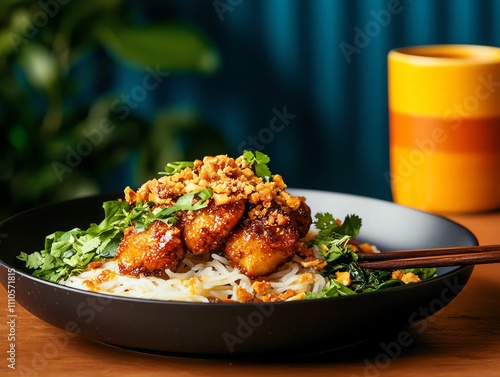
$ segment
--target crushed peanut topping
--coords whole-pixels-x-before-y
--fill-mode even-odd
[[[375,253],[376,251],[376,249],[374,249],[373,245],[372,245],[368,243],[361,243],[360,245],[359,243],[359,248],[362,252],[367,253]]]
[[[338,271],[335,274],[336,279],[335,280],[345,286],[350,286],[352,282],[350,275],[351,274],[347,271],[342,272]]]
[[[418,275],[415,274],[411,272],[404,273],[402,270],[396,270],[392,272],[392,279],[400,280],[401,281],[406,284],[414,282],[420,282],[421,280]]]
[[[403,275],[403,271],[401,270],[396,270],[392,272],[391,278],[397,280],[401,280],[401,279]]]
[[[419,282],[421,281],[419,277],[415,274],[411,272],[407,272],[409,273],[405,273],[402,278],[401,281],[406,284],[410,283],[414,283]]]
[[[302,198],[291,195],[285,191],[286,186],[281,175],[275,174],[270,182],[266,182],[256,175],[243,156],[234,159],[226,155],[206,156],[201,160],[195,160],[192,168],[188,167],[178,173],[145,182],[136,192],[129,187],[125,188],[125,199],[130,204],[137,202],[152,202],[162,205],[170,206],[182,195],[210,188],[215,205],[221,205],[245,199],[255,205],[260,204],[265,208],[269,208],[273,200],[281,206],[286,206],[294,210],[299,208]]]
[[[315,269],[313,270],[319,271],[323,270],[326,267],[327,263],[324,259],[319,259],[313,256],[311,256],[304,259],[304,260],[300,262],[303,267],[311,267]]]
[[[294,290],[293,289],[289,289],[284,292],[280,294],[276,295],[277,294],[270,293],[262,297],[262,301],[265,302],[270,302],[285,301],[293,298],[293,300],[303,299],[305,296],[304,292],[298,293]]]
[[[254,298],[254,295],[250,293],[242,287],[238,286],[236,289],[236,295],[239,301],[242,302],[252,302]]]
[[[271,285],[269,282],[263,281],[255,281],[252,285],[252,289],[254,290],[257,295],[262,296],[267,295],[269,290],[271,289]]]
[[[305,273],[304,273],[300,276],[299,283],[303,284],[304,283],[314,283],[316,279],[312,273],[307,272]]]

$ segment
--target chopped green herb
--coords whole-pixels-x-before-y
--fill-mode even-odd
[[[343,236],[347,236],[350,238],[355,238],[359,233],[360,229],[362,225],[362,220],[356,215],[347,215],[341,225],[338,224],[332,214],[328,213],[318,213],[314,216],[316,217],[315,225],[319,232],[318,236],[320,240],[324,237],[328,239],[329,238],[335,238],[335,235]]]
[[[317,213],[314,224],[319,234],[309,242],[309,246],[315,246],[328,263],[322,274],[329,280],[322,292],[305,294],[308,299],[327,297],[333,297],[355,293],[368,292],[404,284],[399,280],[392,278],[392,272],[385,270],[370,270],[362,268],[357,262],[358,256],[351,248],[349,241],[359,234],[362,223],[361,219],[355,215],[348,215],[340,225],[330,213]],[[436,268],[423,268],[421,269],[406,270],[403,272],[412,272],[419,276],[422,281],[436,275]],[[336,272],[349,272],[351,283],[348,288],[336,280]]]
[[[177,211],[186,210],[196,210],[206,207],[212,194],[210,188],[194,193],[190,193],[180,197],[173,206],[166,208],[155,207],[154,203],[137,202],[132,208],[126,201],[108,201],[103,203],[105,216],[100,224],[91,224],[89,228],[85,230],[76,228],[69,231],[58,231],[51,234],[46,237],[44,249],[30,254],[23,252],[17,258],[25,262],[26,267],[35,270],[33,275],[52,282],[57,282],[62,279],[67,279],[70,275],[82,272],[90,262],[99,260],[103,258],[114,258],[125,229],[134,223],[136,232],[147,229],[152,222],[158,220],[168,223],[173,223],[178,220],[174,215]]]
[[[177,162],[171,162],[166,164],[165,167],[165,171],[163,172],[159,172],[158,174],[168,175],[172,175],[178,173],[184,169],[190,167],[190,168],[194,166],[194,163],[190,161],[179,161]]]
[[[330,279],[327,283],[324,289],[320,292],[315,293],[311,292],[306,294],[306,299],[311,299],[331,297],[344,296],[356,294],[356,293],[347,287],[333,279]]]
[[[255,153],[251,151],[246,150],[242,153],[249,166],[253,166],[254,171],[257,176],[263,179],[267,182],[269,182],[272,176],[272,174],[268,166],[270,160],[269,156],[259,151],[255,151]]]

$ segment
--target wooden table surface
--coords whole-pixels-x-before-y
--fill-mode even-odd
[[[348,350],[320,355],[313,357],[271,361],[226,359],[222,360],[191,359],[145,354],[109,346],[66,333],[40,320],[25,310],[18,304],[16,310],[15,370],[9,368],[9,333],[7,291],[0,286],[0,376],[114,376],[232,376],[341,376],[354,377],[401,376],[405,377],[418,376],[500,376],[500,265],[483,265],[476,266],[469,282],[459,296],[441,311],[426,320],[407,329],[412,339],[411,344],[405,347],[395,346],[396,334],[388,334],[386,339],[380,339]],[[500,212],[449,216],[475,233],[481,244],[500,243]]]

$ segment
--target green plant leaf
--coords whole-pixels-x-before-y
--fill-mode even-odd
[[[24,46],[18,55],[18,64],[22,69],[28,82],[36,88],[46,92],[50,92],[58,79],[57,66],[56,60],[51,51],[44,46],[33,41],[32,42]]]
[[[29,40],[23,35],[23,30],[26,30],[27,24],[31,18],[31,13],[24,7],[17,1],[5,1],[0,6],[0,57],[7,56],[19,52],[19,47]]]
[[[158,67],[165,72],[184,70],[211,73],[217,69],[219,64],[219,56],[212,45],[203,34],[193,27],[183,23],[173,22],[166,24],[152,24],[141,27],[102,25],[97,31],[97,37],[100,42],[110,54],[139,67],[144,68],[148,66],[153,67]]]

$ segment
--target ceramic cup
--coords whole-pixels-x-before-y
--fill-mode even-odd
[[[390,181],[394,202],[430,212],[443,213],[461,213],[491,210],[500,208],[500,49],[495,47],[468,45],[432,45],[401,48],[390,51],[388,55],[389,124],[390,144]]]

